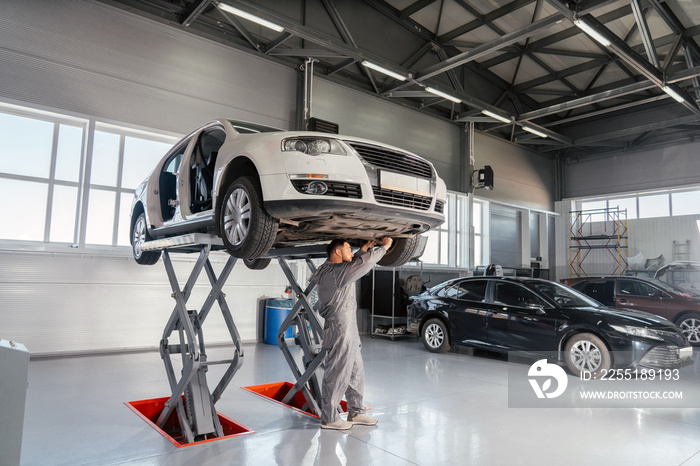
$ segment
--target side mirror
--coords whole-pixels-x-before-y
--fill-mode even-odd
[[[544,306],[542,304],[532,303],[528,303],[526,306],[527,309],[536,311],[537,314],[545,314]]]

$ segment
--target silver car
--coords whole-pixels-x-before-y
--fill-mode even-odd
[[[181,140],[168,152],[136,190],[131,213],[131,241],[135,260],[140,264],[153,264],[159,260],[160,251],[143,251],[142,246],[145,241],[196,232],[210,233],[219,236],[228,252],[235,257],[245,259],[250,268],[262,268],[270,261],[258,260],[272,248],[312,244],[339,237],[356,242],[388,236],[394,238],[393,246],[379,264],[389,266],[399,266],[414,256],[421,234],[442,224],[447,193],[445,184],[429,161],[403,150],[377,142],[339,135],[313,132],[290,132],[249,123],[220,119],[200,127]]]

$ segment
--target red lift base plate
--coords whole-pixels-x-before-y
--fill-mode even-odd
[[[176,412],[172,412],[162,429],[155,424],[169,397],[126,402],[124,404],[133,411],[178,448],[198,444],[249,434],[255,432],[219,413],[217,415],[223,428],[224,436],[199,440],[194,442],[188,443],[181,431]]]
[[[289,382],[279,382],[253,386],[241,387],[244,389],[275,402],[296,410],[302,413],[313,417],[319,419],[319,416],[303,408],[306,403],[306,399],[302,392],[298,392],[291,400],[289,404],[281,402],[294,385]],[[347,404],[345,400],[340,402],[343,413],[347,413]]]

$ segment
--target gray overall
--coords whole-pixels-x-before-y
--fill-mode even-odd
[[[363,401],[364,379],[364,368],[360,350],[361,345],[357,323],[356,311],[357,307],[355,282],[369,271],[387,252],[383,247],[374,246],[367,253],[359,249],[351,262],[335,263],[328,261],[321,265],[311,278],[318,284],[319,313],[325,320],[323,335],[323,345],[327,352],[324,362],[325,371],[322,383],[322,394],[321,419],[323,423],[330,423],[339,420],[338,406],[344,394],[348,405],[348,411],[350,418],[365,413]]]

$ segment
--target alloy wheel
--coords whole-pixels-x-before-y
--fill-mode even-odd
[[[571,347],[570,352],[572,362],[577,369],[593,373],[597,371],[600,367],[603,359],[603,355],[600,349],[590,341],[583,340],[578,342],[577,342]]]
[[[228,241],[234,246],[239,246],[246,238],[249,232],[251,216],[251,202],[245,190],[241,188],[236,188],[228,199],[224,208],[224,228]]]
[[[688,339],[690,343],[700,343],[700,320],[695,318],[690,317],[682,321],[679,326]]]
[[[146,239],[146,228],[145,219],[141,216],[137,221],[134,228],[133,237],[133,246],[134,256],[138,258],[143,254],[142,246]]]
[[[425,331],[425,337],[428,344],[431,348],[439,348],[443,344],[445,337],[444,333],[442,329],[439,325],[435,324],[429,324]]]

